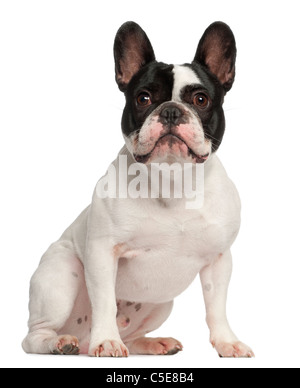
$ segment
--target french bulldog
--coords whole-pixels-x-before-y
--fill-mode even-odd
[[[215,22],[207,28],[199,42],[194,59],[191,63],[180,65],[165,64],[157,61],[150,41],[140,26],[132,21],[121,26],[116,35],[114,44],[115,76],[119,88],[126,98],[121,124],[125,145],[96,186],[91,203],[66,230],[59,239],[48,248],[30,282],[29,331],[22,344],[25,352],[43,354],[87,354],[91,356],[126,357],[130,354],[150,354],[161,355],[174,354],[182,350],[182,343],[173,338],[152,338],[145,335],[158,328],[170,316],[174,298],[180,294],[200,275],[206,310],[206,319],[210,332],[210,341],[220,357],[254,357],[252,349],[238,340],[229,326],[226,315],[227,290],[231,275],[232,263],[230,249],[238,233],[240,222],[240,200],[236,188],[227,175],[216,153],[222,141],[225,128],[224,113],[222,107],[225,94],[231,89],[235,76],[236,43],[233,33],[225,23]],[[196,189],[202,191],[202,199],[197,206],[187,206],[188,201],[182,187],[181,195],[171,189],[169,195],[163,195],[161,187],[167,175],[174,184],[176,169],[161,177],[163,182],[154,184],[154,177],[161,165],[164,170],[173,165],[183,167],[182,172],[202,170],[202,184]],[[194,188],[197,178],[190,174]],[[153,166],[155,172],[149,172]]]

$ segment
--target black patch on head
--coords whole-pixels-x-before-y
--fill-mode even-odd
[[[172,71],[174,67],[173,65],[168,65],[164,63],[153,62],[142,68],[137,74],[135,74],[132,78],[125,92],[126,104],[122,118],[122,131],[127,136],[136,131],[140,130],[146,119],[158,106],[167,101],[171,101],[174,81],[174,75]],[[142,107],[137,104],[137,98],[141,92],[146,92],[150,94],[152,103],[148,108]]]
[[[206,110],[197,110],[194,106],[190,106],[200,118],[203,126],[205,137],[212,141],[212,152],[216,151],[220,145],[225,131],[225,119],[222,107],[225,93],[224,89],[215,77],[211,75],[209,71],[203,66],[194,61],[191,65],[187,64],[184,66],[190,67],[196,74],[201,81],[201,85],[193,85],[203,91],[210,99],[210,107]],[[184,102],[185,100],[184,94],[186,91],[185,87],[181,92],[181,97]]]

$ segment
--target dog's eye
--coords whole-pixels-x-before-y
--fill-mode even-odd
[[[138,105],[145,107],[151,105],[152,103],[151,98],[149,94],[145,92],[138,94],[137,101]]]
[[[203,109],[204,108],[206,108],[209,104],[209,98],[203,93],[198,93],[194,95],[193,100],[193,104]]]

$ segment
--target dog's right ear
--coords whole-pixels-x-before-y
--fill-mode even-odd
[[[155,55],[151,44],[146,34],[139,25],[134,22],[126,22],[121,26],[116,35],[114,45],[114,53],[115,65],[116,81],[121,91],[126,91],[127,85],[135,74],[145,65],[155,60]]]

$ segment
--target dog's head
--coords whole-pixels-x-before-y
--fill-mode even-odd
[[[125,92],[126,104],[122,119],[122,129],[127,147],[137,162],[145,163],[158,162],[184,162],[203,163],[208,159],[211,153],[217,150],[222,140],[225,128],[225,121],[222,107],[224,96],[230,89],[234,81],[235,71],[236,46],[233,33],[227,25],[221,22],[211,24],[200,39],[194,60],[191,64],[177,65],[170,65],[156,61],[153,49],[147,36],[140,26],[133,22],[127,22],[120,27],[115,39],[114,50],[116,77],[116,81],[121,91]]]

